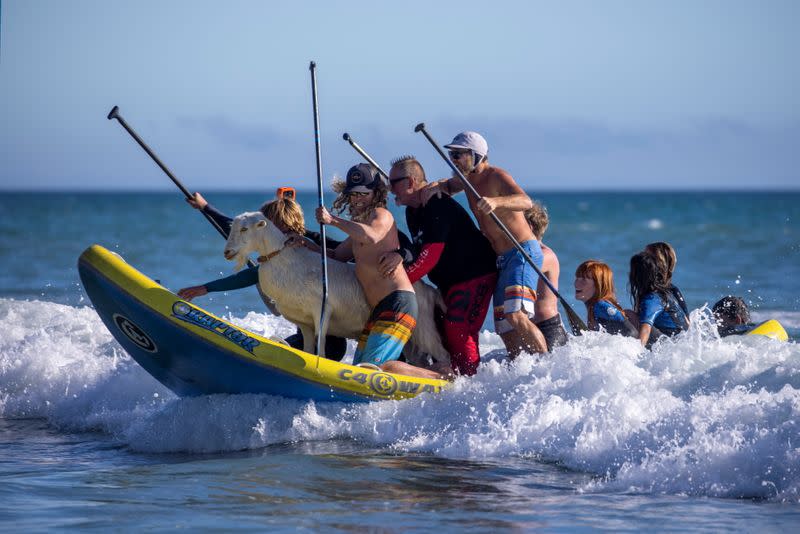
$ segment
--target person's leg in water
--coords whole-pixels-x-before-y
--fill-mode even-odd
[[[548,319],[535,323],[544,336],[547,346],[548,352],[551,352],[557,347],[565,345],[568,341],[567,334],[561,319],[560,314],[556,314],[556,315]]]
[[[510,358],[513,359],[523,351],[531,353],[538,352],[542,353],[547,351],[547,344],[541,332],[530,319],[534,313],[538,275],[518,250],[513,249],[498,258],[499,275],[497,286],[494,293],[494,310],[496,331],[504,342]],[[541,266],[543,256],[538,241],[532,240],[520,243],[532,260]]]

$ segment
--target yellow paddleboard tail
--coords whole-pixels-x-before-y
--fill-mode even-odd
[[[776,320],[772,319],[761,323],[745,334],[748,335],[762,335],[784,342],[788,341],[788,334],[782,325]]]

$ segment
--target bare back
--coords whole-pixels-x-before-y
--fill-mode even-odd
[[[537,299],[535,308],[534,323],[538,323],[551,318],[558,314],[558,300],[556,296],[540,277],[537,286]],[[542,272],[558,291],[558,282],[560,271],[560,267],[558,259],[554,251],[545,245],[540,241],[543,254]]]
[[[395,251],[399,248],[399,241],[396,224],[390,212],[384,208],[377,208],[370,219],[365,224],[374,228],[386,228],[385,233],[374,242],[359,241],[351,237],[352,250],[355,261],[356,275],[363,289],[368,302],[371,307],[376,306],[381,300],[394,291],[402,290],[414,292],[413,287],[404,269],[397,269],[388,277],[382,276],[379,266],[379,260],[385,253]]]
[[[508,173],[500,168],[489,166],[478,174],[473,173],[468,176],[469,181],[481,196],[494,197],[525,194]],[[500,255],[510,250],[514,247],[512,242],[493,220],[491,215],[485,214],[476,208],[477,202],[472,194],[467,193],[469,204],[482,232],[490,242],[495,252]],[[533,234],[524,215],[523,211],[513,211],[498,209],[494,212],[518,242],[522,242],[534,239]]]

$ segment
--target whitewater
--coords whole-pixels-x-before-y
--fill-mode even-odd
[[[215,453],[253,451],[276,445],[344,440],[392,454],[419,454],[454,460],[488,461],[523,458],[588,475],[574,489],[582,493],[625,492],[754,499],[788,503],[800,503],[800,349],[795,341],[783,343],[759,336],[718,338],[706,308],[693,311],[690,331],[675,338],[662,340],[650,351],[644,351],[636,340],[600,333],[587,333],[543,358],[526,355],[508,363],[499,337],[486,330],[481,335],[482,364],[476,377],[458,379],[440,395],[425,395],[409,400],[353,404],[304,402],[262,395],[222,395],[180,399],[150,376],[122,350],[90,307],[33,300],[0,299],[0,419],[39,419],[62,433],[100,433],[116,445],[137,453]],[[254,312],[227,318],[236,324],[266,337],[288,335],[295,330],[283,318]]]

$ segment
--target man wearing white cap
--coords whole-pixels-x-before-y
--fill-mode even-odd
[[[450,159],[483,198],[479,202],[468,194],[468,201],[482,232],[488,239],[498,257],[499,278],[494,294],[494,311],[495,327],[505,344],[510,357],[514,358],[521,352],[547,352],[546,341],[540,330],[530,319],[534,312],[538,274],[527,262],[511,241],[492,219],[490,214],[494,212],[540,269],[543,261],[542,250],[524,216],[524,211],[532,207],[532,200],[516,183],[509,173],[488,163],[488,145],[485,139],[476,132],[467,131],[458,134],[445,148],[449,149]],[[423,201],[442,193],[452,195],[465,189],[459,177],[454,177],[429,184],[423,195]]]

